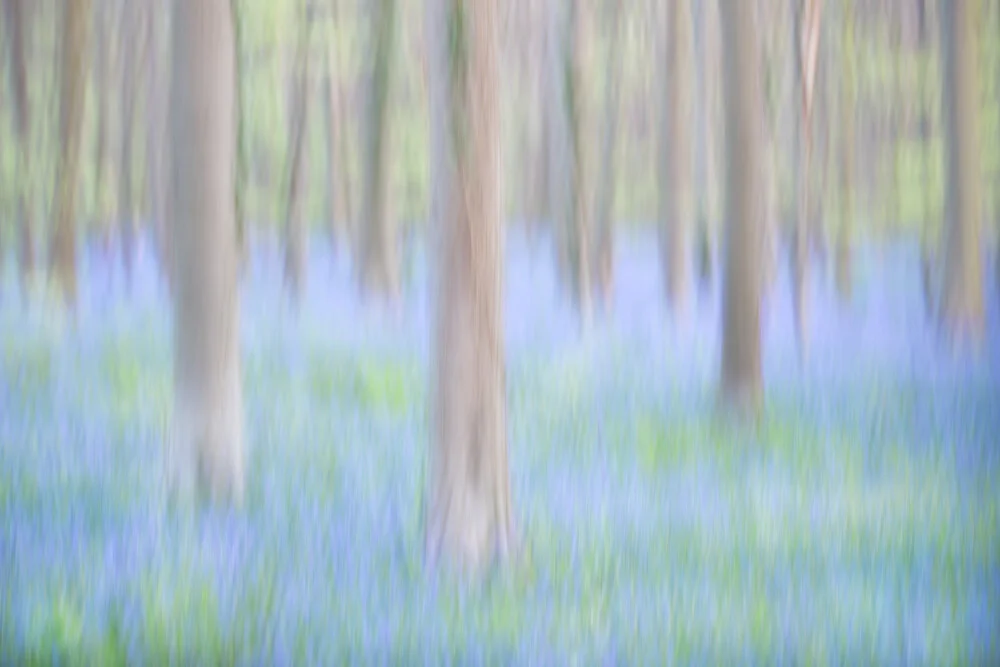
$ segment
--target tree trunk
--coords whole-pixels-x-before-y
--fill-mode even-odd
[[[174,490],[185,500],[199,495],[214,501],[241,503],[244,489],[242,401],[240,375],[238,268],[234,189],[236,144],[235,115],[236,108],[234,27],[230,0],[173,0],[171,93],[172,207],[175,228],[174,317],[174,403],[172,444],[168,459]]]
[[[717,214],[715,204],[717,197],[716,184],[718,180],[716,141],[718,106],[718,95],[717,82],[720,74],[718,64],[718,0],[706,0],[697,4],[699,33],[698,54],[697,60],[700,85],[696,86],[699,106],[697,117],[697,131],[699,148],[696,152],[698,182],[697,186],[698,234],[697,273],[702,288],[707,289],[712,282],[715,229]]]
[[[306,230],[304,204],[308,174],[308,154],[303,144],[308,120],[309,94],[309,62],[310,32],[309,18],[304,15],[306,10],[304,5],[301,10],[299,39],[292,77],[289,111],[288,168],[288,184],[286,204],[285,281],[294,303],[299,301],[304,287],[305,268]]]
[[[943,67],[944,113],[947,143],[947,213],[944,277],[941,307],[945,325],[956,342],[967,339],[975,346],[981,342],[984,320],[981,274],[980,238],[981,210],[980,187],[981,167],[979,154],[977,32],[973,0],[953,0],[941,4],[941,24],[944,59]]]
[[[853,194],[854,166],[854,119],[856,99],[855,88],[856,77],[855,64],[854,16],[851,4],[853,0],[844,0],[842,18],[844,25],[842,29],[840,85],[840,120],[841,126],[840,149],[840,170],[841,218],[837,238],[835,269],[835,280],[838,293],[842,301],[849,301],[852,294],[852,276],[851,267],[853,218],[855,213]]]
[[[598,181],[595,262],[597,286],[602,300],[607,304],[610,300],[613,277],[614,229],[615,170],[620,109],[620,98],[622,65],[621,28],[622,0],[605,0],[608,16],[609,44],[605,62],[606,68],[606,93],[600,167],[600,177]]]
[[[557,251],[557,264],[563,283],[569,287],[569,291],[583,322],[589,321],[591,308],[589,259],[590,253],[588,197],[590,193],[586,177],[586,143],[583,131],[586,126],[582,64],[582,24],[584,8],[581,3],[550,2],[550,91],[553,96],[550,106],[550,162],[549,183],[551,190],[550,200]]]
[[[34,272],[35,244],[33,232],[34,216],[31,193],[33,166],[34,161],[30,144],[30,110],[27,81],[27,46],[25,42],[30,36],[30,28],[25,0],[4,0],[4,19],[10,52],[10,69],[13,98],[13,112],[17,145],[16,152],[15,184],[17,201],[18,231],[18,252],[22,295],[26,297],[30,281]]]
[[[331,42],[326,48],[326,72],[323,85],[323,108],[326,139],[326,177],[324,181],[327,189],[326,205],[330,237],[335,247],[341,243],[349,246],[350,232],[349,223],[351,212],[347,134],[344,130],[346,115],[343,108],[344,92],[341,88],[340,79],[341,75],[336,43]],[[334,22],[339,25],[338,3],[334,2]]]
[[[693,93],[691,63],[692,51],[690,6],[688,0],[667,0],[665,53],[663,59],[666,65],[666,95],[662,102],[661,189],[660,194],[661,260],[667,301],[676,313],[682,314],[687,304],[690,267],[690,236],[694,218],[692,177],[694,165],[691,136],[691,122]]]
[[[169,31],[169,23],[164,9],[157,0],[149,0],[146,8],[148,24],[146,39],[148,52],[146,84],[146,170],[145,179],[147,207],[155,239],[159,263],[169,286],[170,280],[170,230],[167,222],[166,179],[168,173],[166,135],[167,130],[168,80],[164,45],[169,43],[165,37]]]
[[[106,260],[110,254],[111,232],[111,218],[107,197],[107,172],[110,166],[109,153],[110,155],[111,97],[112,56],[109,41],[110,35],[114,33],[114,9],[109,0],[97,0],[95,10],[94,26],[96,37],[94,44],[94,85],[97,104],[97,136],[95,145],[94,168],[95,172],[94,191],[95,221],[100,243]]]
[[[436,317],[435,370],[430,487],[425,529],[427,555],[431,565],[441,559],[464,574],[479,574],[496,558],[504,559],[512,549],[513,533],[507,455],[503,329],[503,243],[497,31],[497,2],[493,0],[431,0],[428,13],[431,51],[430,88],[432,114],[433,216],[435,231],[437,312]]]
[[[760,94],[758,38],[753,4],[748,2],[722,2],[720,7],[726,99],[727,191],[724,295],[723,300],[723,335],[721,392],[727,404],[743,410],[757,410],[762,398],[759,259],[761,248],[762,186],[759,167],[761,160],[761,101]]]
[[[396,298],[399,288],[399,274],[397,241],[388,201],[390,176],[389,150],[391,126],[388,99],[390,94],[395,53],[397,0],[376,0],[371,3],[371,28],[374,41],[373,63],[369,78],[366,103],[366,144],[363,205],[364,209],[362,239],[361,283],[364,291],[378,293],[392,300]]]
[[[118,192],[119,196],[118,209],[119,224],[121,225],[121,250],[126,286],[131,284],[132,272],[135,250],[136,221],[133,194],[133,143],[135,112],[137,61],[138,52],[137,43],[139,26],[138,5],[133,1],[125,1],[122,6],[121,27],[121,56],[120,105],[121,115],[120,120],[121,140],[120,147]]]
[[[61,153],[57,169],[54,210],[55,216],[50,259],[50,269],[65,302],[71,308],[75,308],[77,292],[75,223],[77,186],[87,64],[87,47],[90,16],[90,0],[77,0],[64,3],[63,8],[59,136]]]

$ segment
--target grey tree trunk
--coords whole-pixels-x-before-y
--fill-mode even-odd
[[[972,0],[954,0],[941,3],[941,25],[944,56],[943,68],[944,112],[947,146],[946,237],[944,259],[944,281],[940,305],[945,326],[956,343],[968,341],[977,346],[981,341],[984,324],[980,243],[981,210],[979,137],[978,48],[976,17]]]
[[[140,28],[139,5],[133,1],[127,1],[122,4],[121,27],[121,75],[119,92],[120,96],[120,128],[121,134],[119,164],[118,198],[118,216],[121,229],[121,252],[126,284],[130,286],[135,250],[136,225],[133,186],[133,145],[137,76],[138,42],[138,33]]]
[[[326,157],[327,174],[324,182],[328,190],[326,201],[330,235],[335,246],[342,242],[347,246],[351,235],[349,222],[352,218],[351,191],[349,173],[349,157],[348,134],[345,130],[347,116],[343,107],[345,95],[340,82],[341,74],[337,54],[338,44],[329,43],[326,50],[327,71],[324,78],[323,93],[324,118],[327,144]],[[332,4],[333,10],[333,21],[339,25],[340,15],[338,4],[335,0]]]
[[[90,17],[90,0],[78,0],[63,4],[59,126],[60,154],[57,169],[54,210],[54,225],[50,253],[50,271],[58,286],[67,305],[74,310],[77,296],[75,219],[77,187],[87,65],[87,48]]]
[[[550,110],[548,127],[550,143],[549,168],[550,203],[557,254],[557,266],[562,282],[566,285],[583,322],[588,322],[591,313],[590,272],[589,268],[590,252],[589,186],[586,176],[588,146],[583,135],[586,126],[582,63],[582,25],[584,8],[581,3],[549,2],[550,48]]]
[[[748,2],[721,2],[720,7],[726,116],[727,176],[725,266],[723,312],[721,391],[724,401],[740,410],[757,410],[762,399],[761,336],[760,331],[760,268],[762,205],[762,186],[759,167],[762,159],[761,140],[761,109],[758,38],[754,5]]]
[[[236,110],[234,28],[230,0],[173,0],[171,97],[172,207],[174,230],[174,408],[168,464],[172,488],[185,501],[201,496],[215,502],[241,503],[244,492],[243,420],[240,369],[238,267],[234,188],[236,144],[235,116]]]
[[[841,217],[836,244],[835,281],[838,293],[843,301],[849,301],[852,294],[852,274],[851,270],[853,218],[855,214],[853,192],[855,143],[854,120],[856,100],[855,86],[856,82],[855,59],[854,18],[852,0],[844,0],[842,7],[842,39],[840,53],[841,66],[840,71],[840,117],[841,131],[839,156],[840,160]]]
[[[660,153],[661,165],[660,213],[661,237],[661,262],[667,301],[676,313],[681,314],[686,309],[689,288],[691,233],[694,221],[693,188],[694,157],[691,133],[691,119],[693,114],[692,51],[690,4],[688,0],[669,0],[667,4],[665,52],[662,60],[666,66],[666,95],[661,103],[663,116]]]
[[[145,111],[146,129],[145,179],[147,210],[153,229],[160,266],[169,286],[171,276],[170,239],[167,209],[166,178],[168,173],[167,162],[167,114],[169,85],[166,46],[170,43],[166,38],[169,33],[169,21],[164,7],[156,0],[149,0],[146,8],[148,25],[147,29],[146,94],[146,107]]]
[[[289,112],[289,132],[287,160],[288,170],[288,186],[286,196],[285,282],[293,301],[297,304],[304,288],[306,251],[306,225],[304,208],[308,177],[308,154],[303,144],[308,120],[309,96],[309,63],[310,31],[309,18],[305,16],[306,8],[302,3],[297,50],[293,66]]]
[[[441,561],[465,574],[480,574],[495,558],[504,559],[512,550],[513,533],[507,455],[503,329],[503,241],[499,100],[499,74],[496,0],[431,0],[428,4],[432,166],[432,217],[434,228],[436,319],[430,476],[425,531],[427,557],[431,564]]]
[[[17,143],[16,154],[15,184],[17,201],[18,231],[18,251],[22,296],[27,297],[28,287],[33,275],[35,266],[34,213],[31,192],[31,175],[33,171],[33,158],[30,144],[31,122],[27,80],[27,46],[25,42],[30,36],[30,28],[24,0],[4,0],[3,9],[9,49],[9,63],[13,96],[13,110],[15,133]]]
[[[622,0],[605,0],[609,35],[609,45],[605,60],[606,72],[605,80],[606,92],[600,166],[600,175],[597,187],[595,258],[596,279],[600,297],[606,304],[610,301],[613,278],[614,232],[615,171],[620,108],[622,68],[621,29]]]
[[[717,142],[718,116],[719,43],[718,36],[719,25],[717,0],[704,0],[696,5],[698,30],[697,59],[698,82],[696,99],[698,104],[697,125],[698,148],[696,152],[698,249],[696,257],[698,279],[703,288],[708,288],[712,281],[715,240],[715,227],[718,216],[716,207],[718,172]]]
[[[364,291],[378,293],[394,301],[399,289],[399,275],[397,239],[388,200],[390,177],[389,149],[391,128],[388,99],[390,94],[395,55],[397,0],[376,0],[371,3],[371,28],[374,41],[372,69],[369,77],[366,104],[365,162],[362,223],[361,284]]]
[[[110,167],[110,151],[111,101],[112,55],[109,42],[114,30],[114,9],[109,0],[97,0],[95,9],[94,26],[96,38],[94,42],[94,84],[97,106],[97,134],[94,161],[95,178],[94,183],[95,221],[103,252],[108,256],[110,252],[111,236],[111,220],[110,207],[107,200],[107,173]]]

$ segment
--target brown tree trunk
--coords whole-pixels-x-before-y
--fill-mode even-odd
[[[668,0],[667,5],[665,51],[663,57],[666,67],[666,95],[662,101],[661,187],[660,194],[661,258],[667,301],[677,314],[682,314],[687,304],[690,267],[690,238],[694,215],[692,177],[694,166],[690,126],[691,122],[693,93],[691,65],[692,61],[691,18],[689,0]]]
[[[367,292],[375,292],[392,300],[396,298],[399,288],[399,273],[397,241],[389,204],[390,165],[389,161],[390,133],[391,126],[388,99],[390,94],[395,53],[397,0],[375,0],[371,5],[371,27],[374,40],[374,50],[372,68],[369,76],[366,104],[366,141],[364,178],[361,277],[362,289]]]
[[[77,297],[75,220],[77,186],[83,113],[85,98],[85,79],[87,68],[87,47],[90,17],[90,0],[77,0],[63,4],[62,42],[59,127],[60,157],[57,168],[54,210],[54,226],[50,252],[50,270],[68,306],[74,309]]]
[[[27,40],[30,34],[30,28],[25,0],[4,0],[4,22],[6,27],[10,58],[9,62],[13,97],[13,110],[15,133],[17,143],[16,154],[15,184],[17,201],[18,231],[18,252],[22,295],[26,297],[35,268],[34,213],[32,202],[31,187],[34,161],[30,144],[31,126],[30,108],[27,83]]]
[[[720,9],[723,49],[726,118],[727,176],[725,267],[723,306],[722,365],[721,391],[725,402],[742,410],[757,410],[762,398],[759,259],[761,247],[762,186],[759,167],[762,158],[761,143],[761,110],[758,38],[753,4],[748,2],[721,2]]]
[[[548,131],[550,135],[550,201],[557,252],[557,267],[563,282],[567,286],[583,322],[589,321],[591,308],[590,293],[590,226],[588,200],[590,193],[586,176],[588,146],[584,136],[586,126],[583,71],[582,30],[584,6],[580,3],[550,2],[550,89],[551,99]]]
[[[133,1],[125,1],[122,6],[121,27],[121,39],[120,120],[121,140],[120,145],[118,195],[118,216],[121,229],[121,252],[126,284],[130,286],[135,252],[136,221],[133,194],[133,143],[135,111],[138,47],[137,43],[140,24],[138,13],[138,5]]]
[[[173,175],[172,193],[175,236],[174,309],[174,402],[172,442],[167,458],[174,490],[184,501],[198,496],[221,502],[241,503],[244,493],[242,400],[240,378],[238,267],[234,188],[236,144],[235,115],[236,108],[234,26],[230,0],[174,0],[170,122]]]
[[[980,183],[978,65],[976,13],[973,0],[953,0],[941,4],[941,24],[944,59],[943,67],[944,115],[946,125],[947,157],[946,230],[944,278],[941,306],[945,326],[957,343],[967,338],[974,346],[981,342],[984,323],[980,245],[981,203]]]
[[[331,240],[335,246],[342,243],[349,247],[350,234],[351,204],[349,170],[349,152],[347,144],[347,133],[344,129],[346,121],[346,115],[343,108],[344,91],[340,82],[342,74],[339,66],[340,60],[337,56],[338,44],[331,43],[326,46],[326,72],[323,85],[323,108],[326,139],[326,161],[327,173],[324,182],[328,191],[326,200],[328,223]],[[333,21],[339,25],[340,17],[338,2],[333,2]]]
[[[107,172],[110,167],[110,155],[111,97],[112,55],[109,42],[110,35],[114,33],[114,9],[109,0],[96,0],[94,27],[96,38],[94,42],[94,84],[97,106],[97,136],[95,145],[94,168],[95,172],[94,189],[95,225],[106,260],[110,252],[111,234],[111,219],[107,197]]]
[[[614,230],[615,171],[620,108],[622,63],[621,28],[622,0],[606,0],[606,9],[608,17],[609,44],[605,62],[606,70],[605,84],[606,90],[603,131],[596,211],[595,265],[597,285],[601,299],[607,304],[610,300],[613,276]]]
[[[306,226],[304,206],[308,176],[308,154],[303,144],[308,120],[309,96],[309,63],[310,31],[309,18],[304,15],[307,8],[302,3],[297,51],[293,66],[289,111],[288,168],[288,185],[286,198],[285,282],[294,302],[299,302],[304,287],[306,252]]]
[[[430,88],[432,115],[433,215],[435,234],[437,303],[431,472],[425,530],[427,557],[432,564],[440,560],[466,574],[480,574],[495,558],[504,559],[512,550],[513,533],[507,455],[503,329],[503,245],[497,29],[497,2],[493,0],[431,0],[429,7]]]

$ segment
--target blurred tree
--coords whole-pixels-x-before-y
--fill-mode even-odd
[[[35,254],[34,225],[34,211],[31,194],[32,177],[34,162],[30,145],[31,125],[31,112],[29,104],[26,55],[28,47],[25,42],[32,33],[28,22],[30,12],[24,0],[3,0],[4,20],[9,51],[10,82],[12,91],[14,128],[17,144],[16,150],[15,189],[17,201],[18,239],[18,252],[22,295],[26,297],[34,269]]]
[[[617,143],[619,127],[622,69],[621,26],[622,0],[603,0],[609,34],[607,51],[605,58],[605,103],[599,178],[597,186],[595,257],[596,282],[600,297],[606,305],[610,302],[613,277],[614,227],[613,215],[616,186]]]
[[[525,24],[519,27],[517,38],[523,58],[523,72],[526,88],[524,95],[525,119],[522,138],[523,178],[522,203],[529,239],[534,239],[539,227],[550,214],[548,205],[549,185],[548,161],[549,143],[547,131],[548,114],[546,108],[546,85],[547,39],[546,6],[550,0],[526,0],[522,14]]]
[[[61,291],[64,302],[74,310],[77,295],[76,272],[76,231],[75,226],[76,200],[83,113],[85,98],[86,58],[90,17],[90,0],[76,0],[63,3],[62,26],[59,130],[60,154],[57,168],[54,209],[54,226],[50,252],[50,270]]]
[[[583,136],[587,121],[585,117],[586,106],[583,93],[584,78],[583,17],[585,6],[579,2],[557,2],[549,2],[549,87],[550,95],[548,132],[550,141],[549,166],[550,205],[556,246],[558,271],[564,285],[568,286],[571,297],[584,323],[588,322],[591,314],[590,225],[588,201],[590,192],[587,182],[587,155],[589,147]]]
[[[718,0],[704,0],[695,4],[695,17],[697,25],[697,79],[700,84],[696,86],[697,117],[697,148],[696,152],[698,248],[696,256],[698,278],[702,288],[707,289],[712,281],[715,228],[718,213],[716,208],[718,172],[717,141],[719,98],[718,83],[719,77]]]
[[[694,156],[691,129],[692,104],[693,98],[691,17],[689,0],[667,0],[666,25],[662,61],[665,66],[666,78],[661,106],[662,113],[660,159],[661,186],[660,192],[661,258],[667,300],[676,313],[682,313],[686,305],[690,267],[690,236],[694,220],[693,187]]]
[[[308,154],[304,142],[308,120],[310,77],[310,55],[312,20],[305,0],[300,0],[298,10],[299,18],[297,24],[296,54],[293,61],[289,100],[287,158],[288,182],[286,195],[285,248],[284,272],[286,285],[295,303],[299,301],[304,286],[306,253],[306,238],[305,201],[308,178]]]
[[[113,54],[111,47],[111,35],[115,33],[116,3],[111,0],[95,0],[94,15],[94,26],[95,38],[93,46],[94,58],[94,89],[97,106],[96,112],[97,132],[94,159],[94,193],[95,223],[102,251],[107,259],[111,256],[111,208],[108,201],[107,175],[111,165],[110,156],[111,99]]]
[[[800,355],[805,356],[808,351],[808,306],[810,219],[812,212],[810,187],[813,131],[812,126],[813,95],[819,53],[820,25],[824,0],[791,0],[795,3],[795,13],[793,25],[795,32],[795,49],[801,105],[797,136],[798,147],[797,156],[798,164],[794,172],[797,185],[798,210],[793,231],[792,261],[793,269],[793,305]]]
[[[235,39],[233,10],[229,0],[174,0],[172,22],[171,128],[172,206],[174,233],[174,402],[172,439],[168,459],[172,483],[183,500],[202,495],[211,500],[241,504],[244,492],[242,399],[240,361],[238,267],[234,188],[236,141]]]
[[[344,107],[346,94],[341,83],[341,69],[338,54],[339,46],[336,39],[329,39],[326,48],[326,70],[323,83],[323,99],[326,140],[326,162],[327,172],[325,181],[327,192],[326,204],[331,238],[335,246],[342,242],[346,247],[350,245],[352,216],[351,185],[349,169],[349,133],[346,128],[348,116]],[[339,34],[347,23],[342,18],[338,0],[331,0],[331,11],[334,30]]]
[[[372,39],[372,59],[366,94],[365,125],[364,181],[362,222],[361,285],[365,291],[375,292],[394,300],[399,289],[399,266],[397,240],[389,203],[390,185],[389,153],[391,124],[389,101],[392,85],[395,55],[397,0],[374,0],[371,4],[370,24]]]
[[[147,24],[146,32],[145,89],[146,152],[145,157],[145,181],[147,212],[152,228],[159,264],[169,287],[171,263],[169,249],[170,239],[167,210],[166,181],[168,172],[167,129],[167,113],[169,88],[166,47],[169,43],[169,17],[162,3],[157,0],[147,0],[146,14]]]
[[[499,75],[496,0],[430,0],[428,16],[430,63],[432,202],[437,299],[431,473],[425,531],[427,555],[431,564],[441,560],[467,574],[481,573],[496,557],[503,559],[512,551],[513,532],[507,454],[503,328],[503,243],[499,101]]]
[[[980,188],[981,168],[979,148],[978,39],[977,14],[974,0],[952,0],[941,4],[941,22],[943,56],[943,93],[947,149],[946,234],[944,250],[944,274],[940,306],[945,325],[956,343],[966,338],[975,345],[981,341],[984,323],[980,245],[981,195]]]
[[[841,217],[838,229],[836,245],[835,280],[838,293],[843,301],[849,300],[852,293],[851,253],[854,207],[853,191],[855,143],[854,122],[857,96],[855,90],[857,80],[855,50],[853,0],[843,0],[841,5],[840,82],[840,117],[841,133],[839,145],[841,206]]]
[[[127,0],[122,3],[119,35],[121,40],[120,100],[120,130],[121,134],[119,164],[118,195],[118,217],[121,230],[121,254],[126,286],[131,284],[135,247],[136,226],[133,185],[134,157],[133,145],[136,95],[140,34],[143,27],[140,3]]]
[[[726,117],[727,175],[725,269],[723,304],[722,361],[721,391],[724,399],[729,405],[741,410],[755,411],[762,400],[761,344],[760,337],[760,266],[762,210],[762,184],[759,166],[763,157],[760,138],[762,105],[760,94],[758,33],[753,2],[721,2],[720,8]]]

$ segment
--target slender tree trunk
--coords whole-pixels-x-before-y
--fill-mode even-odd
[[[513,533],[507,454],[503,329],[503,245],[497,29],[497,2],[493,0],[431,0],[429,15],[431,66],[433,197],[432,209],[435,227],[437,309],[431,474],[425,532],[429,562],[442,560],[463,573],[479,574],[496,558],[505,559],[512,549]]]
[[[371,27],[374,41],[373,62],[368,84],[365,121],[366,127],[365,173],[364,178],[361,284],[365,291],[378,293],[392,300],[396,298],[399,288],[399,275],[397,239],[388,200],[390,177],[389,151],[391,126],[388,99],[390,95],[395,54],[397,0],[376,0],[371,3],[372,13]]]
[[[947,213],[944,278],[941,306],[945,325],[956,342],[966,338],[976,346],[981,341],[984,323],[980,245],[981,206],[978,113],[978,63],[976,14],[973,0],[953,0],[941,4],[941,25],[944,56],[943,70],[944,110],[947,144]]]
[[[723,305],[722,366],[721,391],[726,402],[740,409],[755,410],[761,402],[762,387],[760,316],[760,281],[759,258],[761,249],[762,189],[759,166],[763,157],[761,147],[761,110],[758,39],[754,8],[751,2],[721,2],[720,7],[724,65],[724,79],[726,107],[727,182],[725,269]]]
[[[690,238],[694,216],[692,176],[694,169],[691,135],[692,100],[693,96],[691,57],[692,50],[690,5],[688,0],[668,0],[668,7],[664,58],[667,73],[665,90],[667,94],[662,103],[661,189],[660,193],[661,257],[667,301],[678,314],[683,313],[687,303],[690,267]]]
[[[841,218],[837,236],[835,279],[838,293],[843,301],[850,300],[852,293],[852,278],[851,267],[853,218],[855,213],[853,194],[854,166],[854,119],[856,99],[855,88],[856,78],[854,48],[854,18],[852,0],[844,0],[842,7],[844,25],[842,29],[840,85],[840,120],[841,126],[840,149],[840,170]]]
[[[164,45],[169,43],[166,38],[169,31],[169,23],[164,9],[157,0],[149,0],[146,8],[148,24],[147,32],[148,50],[146,85],[146,141],[145,182],[148,213],[153,229],[159,263],[169,286],[171,276],[170,267],[171,263],[169,250],[170,238],[167,214],[166,179],[169,172],[166,140],[168,95],[169,84]]]
[[[326,204],[330,237],[334,247],[342,242],[349,246],[349,220],[351,216],[349,177],[349,152],[346,145],[347,133],[343,130],[346,116],[342,107],[344,95],[340,82],[341,73],[337,53],[337,45],[331,42],[326,48],[326,72],[323,85],[323,108],[326,139],[326,164],[327,172],[324,182],[327,188]],[[339,26],[340,16],[338,2],[333,2],[333,21]]]
[[[75,308],[77,292],[75,223],[77,186],[83,113],[85,98],[85,79],[87,67],[87,47],[90,16],[90,0],[77,0],[63,4],[63,21],[59,135],[61,151],[57,169],[54,210],[55,218],[50,256],[50,270],[61,291],[66,304],[71,308]]]
[[[606,0],[606,9],[608,17],[609,44],[605,62],[606,70],[606,93],[600,167],[600,177],[598,182],[595,263],[597,285],[602,299],[606,304],[610,301],[613,278],[614,228],[615,172],[618,130],[620,110],[622,60],[621,31],[622,0]]]
[[[135,112],[138,47],[137,42],[140,23],[138,14],[139,8],[134,0],[123,2],[121,21],[121,54],[120,107],[121,111],[120,124],[121,136],[119,164],[118,215],[121,228],[121,244],[122,262],[125,274],[126,285],[130,285],[135,252],[136,221],[133,194],[133,143]]]
[[[714,246],[714,228],[717,217],[715,202],[717,198],[716,183],[718,179],[716,144],[718,97],[717,82],[720,75],[718,64],[718,0],[704,0],[697,4],[699,34],[697,59],[700,85],[696,86],[699,108],[697,116],[697,132],[699,148],[696,152],[697,176],[697,218],[698,235],[697,274],[702,288],[708,288],[712,281]]]
[[[13,96],[13,106],[14,126],[17,145],[16,154],[15,184],[17,201],[18,231],[18,250],[22,296],[27,297],[28,287],[35,269],[34,210],[32,203],[32,179],[34,164],[30,142],[31,120],[27,81],[27,40],[30,34],[30,28],[25,0],[4,0],[4,22],[6,27],[10,58],[9,63]]]
[[[306,9],[303,5],[301,12],[297,50],[292,77],[289,111],[288,170],[288,183],[286,205],[285,281],[294,302],[299,302],[304,287],[306,252],[306,226],[304,207],[308,177],[308,154],[303,144],[308,120],[309,96],[309,62],[310,32],[309,18],[305,16]]]
[[[590,230],[588,200],[590,192],[586,177],[586,143],[583,131],[586,125],[582,67],[582,24],[584,8],[581,3],[550,2],[550,91],[553,96],[550,106],[550,166],[549,179],[554,235],[557,247],[557,265],[564,284],[568,285],[570,294],[584,323],[590,319]]]
[[[238,265],[234,188],[236,141],[235,117],[236,107],[234,25],[230,0],[174,0],[171,91],[172,209],[175,232],[174,315],[174,389],[173,438],[168,458],[173,487],[183,500],[199,495],[214,501],[241,503],[244,489],[242,396],[240,383]]]
[[[114,10],[109,0],[96,0],[94,26],[96,37],[94,44],[94,58],[95,94],[97,98],[97,136],[95,146],[94,168],[95,172],[94,193],[96,227],[102,249],[106,260],[110,254],[111,232],[110,228],[111,222],[106,190],[107,186],[106,178],[109,167],[111,112],[111,70],[112,56],[109,42],[110,36],[113,32]]]

